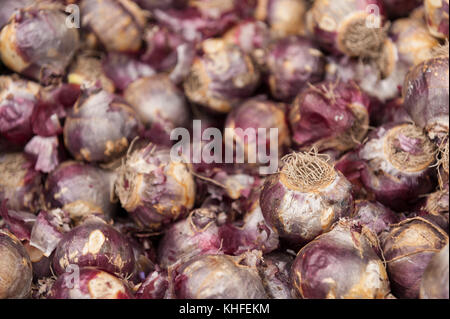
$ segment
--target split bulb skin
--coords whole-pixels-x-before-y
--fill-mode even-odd
[[[82,267],[79,272],[79,280],[78,285],[74,285],[73,273],[65,273],[60,275],[53,285],[49,295],[49,299],[134,299],[131,289],[128,286],[123,280],[109,273],[93,267]]]
[[[212,39],[203,42],[203,48],[204,54],[195,58],[188,76],[184,82],[184,87],[185,93],[190,102],[203,106],[209,112],[222,114],[227,113],[244,99],[250,97],[256,89],[259,83],[260,77],[260,73],[249,55],[246,54],[236,46],[226,44],[223,40]]]
[[[260,203],[262,212],[267,223],[276,229],[280,237],[295,245],[303,245],[309,242],[322,233],[327,232],[336,221],[343,217],[350,216],[354,208],[354,203],[351,191],[352,185],[344,176],[321,158],[309,155],[302,163],[296,164],[295,161],[284,166],[279,173],[269,176],[266,180],[260,195]],[[307,176],[309,171],[312,175],[309,185],[299,181]],[[296,169],[303,170],[305,175],[294,173]],[[312,170],[317,171],[316,177]]]
[[[51,83],[56,78],[60,78],[64,76],[67,68],[79,46],[79,38],[78,29],[74,28],[68,28],[66,25],[66,15],[58,10],[42,9],[38,6],[22,10],[14,16],[6,26],[2,30],[0,34],[0,51],[3,63],[13,71],[29,77],[46,85]]]
[[[437,38],[444,39],[449,39],[449,0],[425,0],[424,3],[425,13],[425,17],[430,33]]]
[[[142,10],[136,3],[130,0],[83,0],[80,4],[81,15],[83,25],[95,35],[95,37],[107,51],[127,53],[136,53],[141,49],[142,43],[141,34],[145,26],[146,20],[146,16]],[[97,18],[102,16],[102,19]]]
[[[64,143],[66,147],[75,159],[90,162],[110,162],[125,154],[131,142],[138,134],[142,126],[137,115],[131,107],[120,97],[114,94],[109,93],[101,89],[95,89],[91,92],[85,91],[78,100],[66,119],[64,126]]]
[[[52,268],[58,276],[69,270],[71,265],[82,267],[92,266],[114,274],[122,278],[126,278],[133,274],[135,262],[133,250],[127,238],[113,227],[94,217],[93,219],[88,219],[82,224],[74,228],[63,236],[56,249],[53,259]]]
[[[322,80],[325,72],[325,57],[313,41],[301,36],[291,36],[276,40],[267,47],[265,54],[265,65],[268,74],[267,81],[273,97],[279,100],[289,102],[298,94],[310,84],[314,84]]]
[[[309,149],[313,146],[317,147],[319,151],[333,149],[342,153],[356,147],[363,139],[367,134],[369,122],[370,100],[368,95],[362,91],[360,87],[353,81],[344,82],[336,79],[336,81],[324,81],[303,90],[294,101],[288,115],[289,124],[292,131],[292,139],[297,148],[302,150]]]
[[[291,270],[291,278],[294,291],[297,297],[304,299],[384,299],[390,292],[389,280],[382,260],[378,257],[373,249],[373,243],[366,237],[362,231],[348,220],[343,219],[334,225],[330,231],[319,236],[302,248],[298,253]]]
[[[53,171],[49,174],[45,183],[45,191],[46,205],[48,209],[55,208],[60,208],[68,212],[72,220],[79,222],[91,214],[103,216],[108,219],[114,215],[116,209],[115,205],[111,202],[111,192],[113,180],[113,174],[107,171],[89,164],[72,161],[67,161],[62,163]]]
[[[0,299],[22,299],[29,298],[31,291],[31,287],[33,275],[31,262],[27,252],[22,244],[15,236],[8,232],[0,229]]]
[[[43,193],[42,174],[34,169],[34,163],[23,153],[4,153],[0,155],[0,202],[7,199],[6,207],[13,210],[35,213],[41,208],[43,199]]]
[[[392,292],[397,298],[412,299],[419,298],[420,290],[420,284],[425,270],[433,256],[448,244],[448,235],[441,228],[430,222],[420,217],[415,217],[403,221],[393,226],[388,234],[382,237],[381,241],[381,245],[386,262],[387,271],[391,282]]]
[[[368,139],[358,152],[359,157],[364,165],[361,170],[361,180],[364,186],[369,192],[373,193],[378,201],[396,211],[405,211],[422,195],[432,191],[434,187],[434,182],[432,178],[432,166],[435,161],[435,154],[436,148],[420,128],[411,124],[399,124],[391,123],[380,127],[369,135]]]
[[[186,163],[171,160],[170,149],[163,146],[156,146],[151,143],[130,153],[123,166],[119,169],[115,184],[115,191],[123,207],[141,228],[156,230],[160,229],[187,214],[194,204],[196,191],[195,181]]]
[[[204,255],[193,258],[179,266],[177,270],[174,279],[175,294],[177,298],[182,299],[268,299],[256,266],[246,264],[241,256],[215,255]]]

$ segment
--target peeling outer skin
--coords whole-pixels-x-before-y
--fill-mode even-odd
[[[109,162],[125,154],[131,141],[136,137],[141,129],[141,124],[134,110],[119,97],[119,96],[100,90],[92,93],[85,92],[83,96],[77,101],[71,113],[67,116],[64,127],[64,141],[65,145],[72,155],[78,160],[83,160],[89,162]]]
[[[395,144],[399,142],[398,138],[404,138],[403,130],[413,129],[417,131],[417,127],[411,124],[398,124],[392,123],[380,127],[369,135],[367,142],[360,148],[358,154],[364,165],[360,171],[362,183],[367,190],[375,195],[377,201],[397,211],[407,210],[422,195],[431,192],[435,186],[432,178],[433,168],[431,167],[435,161],[434,148],[431,143],[423,133],[423,139],[419,147],[426,147],[418,150],[418,155],[422,158],[416,158]],[[397,162],[395,159],[396,154],[404,154],[409,160],[401,160]],[[412,163],[413,159],[418,162]],[[391,153],[395,151],[399,153]]]
[[[380,50],[380,47],[383,42],[383,7],[381,1],[377,0],[353,0],[349,1],[345,0],[332,1],[324,0],[315,1],[312,7],[307,13],[306,19],[308,31],[319,41],[321,46],[325,49],[336,55],[345,54],[351,56],[360,56],[364,53],[375,53]],[[376,28],[372,30],[366,28],[359,24],[363,24],[367,21],[369,14],[366,9],[370,5],[376,5],[379,9],[381,28]],[[357,24],[362,32],[368,32],[367,36],[371,35],[370,40],[362,37],[360,47],[350,49],[347,45],[346,41],[349,31],[355,31]]]
[[[102,59],[102,66],[105,73],[108,77],[110,79],[113,81],[114,85],[118,91],[122,91],[126,89],[128,85],[137,80],[143,77],[147,77],[155,74],[155,70],[151,66],[136,59],[129,55],[112,52],[109,52],[107,56]]]
[[[285,106],[268,100],[249,99],[238,107],[234,109],[228,114],[225,125],[225,146],[231,150],[237,151],[237,147],[242,150],[246,159],[254,158],[259,165],[264,163],[258,163],[258,151],[264,150],[270,151],[270,135],[270,129],[274,128],[278,129],[278,156],[282,155],[290,144],[290,134],[286,116]],[[259,141],[261,139],[256,132],[254,140],[251,135],[245,135],[247,128],[256,131],[260,129],[265,129],[266,139]],[[240,130],[235,129],[242,129],[243,136],[239,134]],[[232,145],[228,143],[228,141],[232,141]]]
[[[424,3],[425,12],[425,16],[428,26],[430,33],[434,36],[442,39],[449,38],[449,0],[425,0]]]
[[[242,221],[238,221],[234,223],[224,224],[220,229],[220,235],[222,242],[222,249],[226,254],[237,255],[253,250],[259,250],[265,253],[269,253],[279,248],[279,237],[276,230],[269,225],[265,220],[260,207],[258,198],[256,199],[251,208],[246,211]]]
[[[6,231],[0,230],[0,299],[19,299],[28,298],[31,292],[32,274],[32,265],[26,250],[20,241],[12,234]]]
[[[132,248],[127,238],[111,226],[100,220],[88,220],[65,234],[61,241],[59,242],[54,255],[52,267],[56,274],[61,275],[72,265],[76,265],[80,267],[90,266],[98,268],[119,276],[123,278],[128,278],[133,272],[135,264],[135,260]]]
[[[49,295],[49,299],[135,299],[131,291],[131,290],[125,282],[119,278],[109,273],[93,267],[82,267],[79,272],[79,283],[75,285],[72,273],[65,273],[59,276],[53,285]]]
[[[215,113],[227,113],[241,101],[246,98],[251,96],[259,84],[260,74],[258,70],[248,55],[235,46],[226,45],[223,40],[208,40],[203,43],[205,53],[202,57],[198,56],[195,58],[189,74],[184,82],[185,93],[190,101],[198,104]]]
[[[272,95],[277,99],[289,102],[306,87],[322,80],[324,75],[325,59],[322,53],[313,41],[301,36],[289,36],[291,37],[282,38],[273,42],[266,50],[266,58],[265,63],[268,70],[268,82]]]
[[[168,9],[170,10],[163,10],[157,9],[152,12],[159,25],[166,27],[175,33],[179,34],[187,41],[193,43],[198,43],[205,39],[221,35],[228,29],[243,19],[250,18],[253,13],[254,0],[210,0],[208,1],[190,1],[189,6],[182,10]]]
[[[273,36],[268,26],[264,22],[251,19],[239,23],[225,33],[222,38],[228,43],[236,45],[247,54],[251,55],[255,62],[261,67],[264,65],[265,55],[264,49],[268,46]]]
[[[293,256],[286,253],[278,252],[274,252],[263,256],[264,261],[259,268],[260,274],[268,295],[272,299],[295,299],[291,292],[290,269],[294,259]]]
[[[334,149],[340,152],[344,152],[358,146],[366,135],[368,130],[369,120],[369,108],[370,104],[369,97],[361,90],[357,84],[352,81],[348,82],[342,82],[338,80],[337,82],[328,81],[322,82],[315,85],[304,90],[295,100],[288,116],[291,129],[293,133],[292,139],[299,149],[308,150],[314,145],[319,151],[330,149]]]
[[[305,16],[308,4],[303,0],[257,0],[258,4],[255,11],[255,15],[256,19],[267,22],[273,33],[274,33],[281,37],[291,35],[303,35],[306,33],[305,24]]]
[[[162,146],[155,147],[152,143],[147,146],[135,151],[128,155],[125,163],[118,171],[118,175],[115,186],[117,196],[118,196],[123,207],[131,216],[140,227],[155,230],[184,216],[194,205],[196,189],[194,179],[185,163],[179,162],[171,161],[170,156],[170,149]]]
[[[420,299],[449,299],[449,245],[447,244],[442,250],[434,255],[430,261],[424,273],[421,281],[420,294]]]
[[[449,59],[447,52],[447,56],[441,56],[425,61],[411,69],[405,79],[403,90],[404,106],[416,125],[426,130],[431,140],[435,141],[438,146],[444,137],[448,135],[449,127]]]
[[[269,176],[266,180],[260,198],[260,203],[262,212],[267,223],[276,229],[279,236],[296,245],[303,245],[309,242],[322,233],[327,232],[336,221],[343,217],[350,216],[354,209],[354,205],[353,198],[351,194],[351,185],[347,180],[340,172],[336,172],[332,182],[323,185],[311,192],[304,192],[289,183],[283,172]]]
[[[446,245],[448,244],[448,235],[441,229],[432,223],[420,217],[407,219],[392,227],[391,231],[382,238],[382,246],[393,293],[397,298],[408,298],[413,299],[419,297],[420,283],[425,270],[432,257]]]
[[[36,83],[29,81],[19,79],[15,77],[7,76],[0,76],[0,135],[7,140],[15,144],[23,145],[33,136],[32,127],[32,114],[40,96],[41,87]]]
[[[137,4],[129,0],[82,0],[80,6],[83,25],[92,31],[104,47],[109,51],[128,53],[133,53],[140,50],[142,43],[141,34],[146,22],[146,14],[139,8]],[[98,17],[104,17],[99,20]]]
[[[389,280],[383,262],[376,254],[370,241],[357,227],[347,220],[341,220],[332,230],[317,237],[299,251],[291,269],[291,278],[294,291],[298,298],[309,299],[383,299],[390,293]]]
[[[140,79],[130,84],[124,92],[124,99],[131,105],[138,115],[142,123],[147,126],[151,126],[153,123],[163,121],[169,123],[172,128],[183,127],[188,127],[190,118],[189,109],[183,93],[176,87],[167,75],[163,74],[157,74],[157,75]]]
[[[0,202],[8,198],[8,201],[6,205],[9,209],[34,213],[43,206],[43,193],[42,176],[39,172],[34,170],[32,161],[31,161],[22,153],[5,153],[0,155]]]
[[[346,56],[339,57],[327,56],[326,74],[325,79],[329,81],[333,81],[340,80],[345,82],[348,81],[355,81],[362,90],[373,99],[376,99],[383,103],[400,96],[404,78],[408,70],[407,66],[403,63],[395,63],[395,71],[385,78],[380,78],[380,73],[375,63],[365,63],[353,58]]]
[[[108,219],[112,217],[115,211],[116,207],[111,201],[112,185],[114,177],[112,173],[90,165],[73,161],[69,161],[61,164],[52,172],[48,176],[45,185],[46,206],[48,209],[55,208],[61,208],[69,213],[71,219],[78,222],[87,216],[94,214],[98,214],[103,216]]]
[[[186,219],[179,221],[166,230],[163,237],[158,245],[158,263],[162,268],[166,268],[182,260],[187,260],[197,255],[214,254],[220,253],[222,244],[216,215],[213,211],[206,208],[200,208],[192,211]]]
[[[54,78],[59,78],[64,76],[66,69],[79,46],[79,37],[78,30],[74,28],[71,29],[66,27],[66,15],[58,10],[52,10],[31,8],[22,10],[3,28],[0,37],[0,52],[4,64],[14,71],[39,81],[44,84],[50,84]]]
[[[424,1],[420,0],[383,0],[383,4],[386,11],[388,17],[393,20],[397,18],[406,16],[410,14],[414,9],[422,5]]]
[[[173,285],[175,289],[176,298],[181,299],[264,299],[268,298],[256,266],[250,265],[246,265],[242,256],[214,255],[202,255],[194,258],[176,268]]]
[[[53,255],[49,257],[45,257],[42,251],[32,246],[27,242],[22,242],[30,258],[32,264],[33,276],[33,280],[36,281],[40,279],[47,278],[52,276],[51,269],[51,262]]]
[[[403,217],[402,214],[398,214],[393,212],[388,208],[377,202],[373,202],[365,200],[355,201],[355,212],[352,217],[352,220],[356,221],[358,225],[366,227],[376,235],[380,235],[381,233],[390,229],[390,225],[398,223]]]
[[[77,56],[75,61],[71,64],[69,72],[67,77],[68,83],[75,84],[81,86],[89,86],[98,85],[104,90],[110,93],[114,93],[115,89],[114,82],[108,78],[102,67],[102,61],[101,59],[87,53],[82,52]]]

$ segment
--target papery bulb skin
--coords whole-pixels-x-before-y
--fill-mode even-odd
[[[18,73],[29,77],[46,85],[52,83],[55,78],[58,79],[64,76],[67,68],[79,46],[79,38],[78,29],[67,27],[66,20],[66,15],[58,10],[42,9],[38,6],[22,10],[16,14],[12,20],[3,28],[0,34],[0,52],[3,63],[12,70]]]
[[[265,65],[268,71],[268,83],[273,97],[283,101],[290,102],[298,94],[309,85],[319,82],[323,79],[325,64],[325,59],[323,54],[312,40],[301,36],[289,36],[291,37],[282,38],[269,45],[266,50]]]
[[[170,149],[163,146],[157,146],[151,143],[130,152],[123,166],[118,171],[118,176],[115,183],[116,193],[123,207],[131,216],[140,227],[156,230],[186,215],[189,210],[193,208],[196,190],[194,179],[186,163],[171,159]]]
[[[32,114],[39,100],[41,87],[36,83],[8,76],[0,76],[0,135],[9,142],[20,145],[24,145],[33,136],[32,123]]]
[[[430,0],[425,0],[424,3],[425,12],[425,16],[430,33],[434,36],[438,38],[445,39],[449,39],[449,0],[440,0],[436,1]]]
[[[184,82],[184,87],[186,96],[192,103],[196,103],[202,106],[211,112],[220,113],[227,113],[245,98],[250,97],[259,84],[260,74],[251,58],[236,46],[226,44],[223,40],[218,40],[212,39],[203,42],[203,50],[205,54],[195,58],[189,74]]]
[[[232,150],[238,155],[243,154],[247,163],[252,163],[262,165],[260,153],[265,155],[269,152],[277,152],[278,157],[282,156],[286,148],[290,145],[289,128],[287,124],[286,113],[286,106],[282,104],[273,102],[268,100],[254,98],[247,101],[231,111],[227,116],[225,124],[225,146],[228,150]],[[271,135],[271,130],[277,129],[276,141]]]
[[[31,292],[32,274],[32,265],[27,252],[22,244],[15,236],[8,232],[0,229],[0,299],[21,299],[28,298]]]
[[[220,253],[221,248],[220,227],[218,217],[214,211],[207,208],[199,208],[191,212],[187,218],[175,223],[165,231],[164,236],[161,240],[158,246],[158,262],[161,267],[166,268],[183,260],[187,260],[192,257],[200,255]]]
[[[133,251],[128,239],[114,228],[103,221],[95,217],[91,217],[83,223],[64,235],[57,247],[54,254],[52,267],[56,274],[60,275],[69,270],[71,266],[76,265],[80,267],[91,266],[107,271],[123,278],[128,277],[134,270],[135,261]]]
[[[411,124],[397,124],[393,123],[382,126],[370,134],[366,142],[359,150],[358,155],[364,164],[361,170],[361,180],[365,188],[374,194],[377,201],[397,211],[401,211],[407,209],[422,195],[432,191],[434,185],[431,166],[435,161],[436,148],[420,128]]]
[[[99,42],[109,51],[127,53],[133,53],[138,52],[142,45],[141,33],[145,26],[146,21],[146,17],[144,13],[137,4],[130,0],[83,0],[80,4],[81,14],[83,26],[91,31]],[[109,14],[104,14],[106,12]]]
[[[283,160],[284,164],[279,173],[269,176],[266,180],[260,195],[260,203],[262,212],[267,223],[276,229],[279,236],[296,245],[304,245],[322,233],[328,231],[335,222],[341,218],[352,215],[354,205],[350,182],[339,172],[332,167],[325,156],[314,153],[299,153],[288,154]]]
[[[61,274],[54,283],[49,294],[49,299],[134,299],[133,295],[130,288],[123,280],[109,273],[93,267],[84,267],[79,270],[79,281],[76,286],[73,282],[73,274],[69,273]]]
[[[49,174],[45,183],[45,188],[46,204],[47,208],[60,208],[69,213],[71,219],[77,222],[92,214],[111,218],[114,214],[116,207],[111,201],[111,197],[113,178],[112,173],[97,167],[79,162],[71,161],[66,161],[59,165],[54,171]]]
[[[133,107],[142,123],[147,127],[151,127],[154,122],[167,123],[170,136],[170,130],[180,127],[188,127],[190,118],[189,109],[184,95],[170,79],[167,75],[160,74],[149,77],[145,77],[130,84],[124,92],[124,99]]]
[[[223,39],[227,42],[236,45],[247,54],[251,55],[255,62],[259,65],[264,65],[265,55],[266,54],[265,50],[272,40],[273,36],[268,26],[262,21],[256,21],[251,19],[240,22],[230,29],[223,35]]]
[[[125,154],[125,153],[131,142],[138,134],[141,127],[141,123],[133,109],[120,97],[100,89],[95,89],[92,91],[85,91],[79,99],[67,117],[64,126],[64,142],[66,147],[76,160],[91,162],[109,162]]]
[[[420,217],[415,217],[403,221],[394,226],[381,240],[381,244],[383,251],[391,284],[393,294],[399,298],[413,299],[419,297],[420,289],[420,285],[424,272],[432,257],[446,245],[448,245],[448,235],[439,227],[432,223]]]
[[[201,0],[197,1],[189,1],[187,8],[177,9],[170,9],[166,10],[160,9],[155,9],[153,13],[158,25],[162,26],[179,35],[186,41],[190,43],[198,43],[206,39],[221,35],[228,29],[243,19],[250,18],[253,14],[255,4],[254,0]]]
[[[26,211],[34,214],[42,206],[43,194],[43,189],[42,174],[34,169],[34,163],[23,153],[4,153],[0,155],[0,202],[7,199],[6,207],[10,209],[21,211]]]
[[[448,134],[449,130],[449,69],[448,46],[443,48],[444,54],[425,61],[417,65],[408,72],[403,87],[403,93],[404,105],[407,111],[416,125],[422,128],[427,132],[430,139],[439,145]]]
[[[204,255],[193,258],[179,267],[176,271],[176,275],[174,279],[175,294],[177,298],[182,299],[266,299],[267,297],[263,284],[258,274],[257,266],[250,264],[246,264],[244,256],[212,255]]]
[[[103,57],[102,62],[102,68],[107,77],[113,82],[116,89],[123,92],[129,85],[140,78],[153,76],[156,72],[151,66],[129,55],[115,52],[109,52],[107,56]]]
[[[290,110],[288,117],[291,129],[293,133],[292,139],[299,149],[308,150],[314,145],[319,150],[335,149],[339,152],[344,152],[357,146],[367,134],[369,121],[369,113],[370,101],[368,95],[363,92],[357,84],[352,81],[346,82],[338,81],[327,81],[319,83],[306,89],[297,96]]]
[[[360,229],[347,220],[341,220],[328,232],[317,237],[299,251],[291,269],[291,278],[295,293],[299,297],[305,299],[382,299],[390,293],[389,281],[383,261],[376,255],[373,249],[373,243],[362,233]]]
[[[441,251],[437,253],[433,256],[424,272],[421,282],[420,291],[420,299],[449,299],[449,284],[448,286],[449,278],[449,245],[447,244]]]

